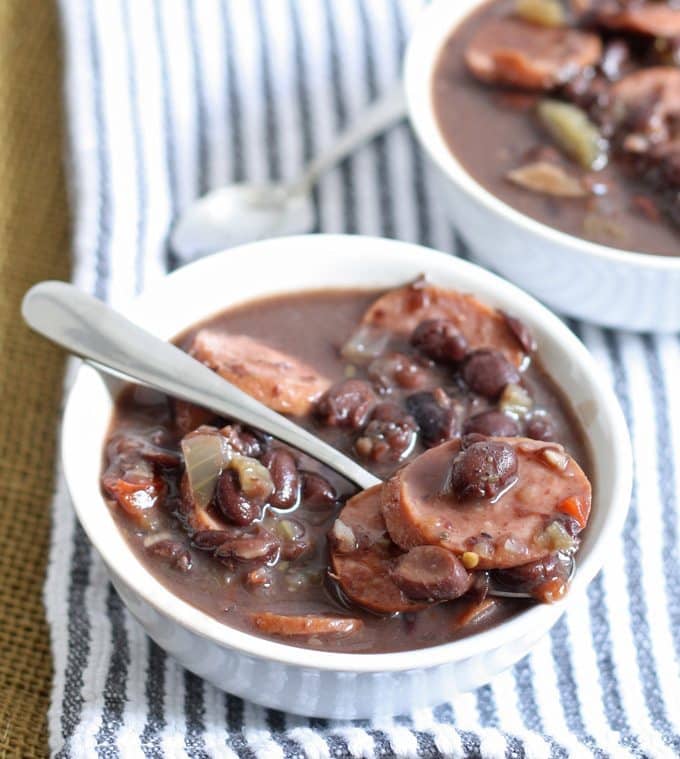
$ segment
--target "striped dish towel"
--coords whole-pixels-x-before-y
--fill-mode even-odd
[[[573,324],[614,384],[631,428],[637,462],[635,490],[625,529],[601,575],[531,654],[488,685],[435,707],[381,722],[311,720],[262,708],[220,692],[180,667],[149,640],[122,605],[71,511],[61,476],[54,506],[54,527],[45,599],[52,636],[55,676],[49,718],[51,749],[59,757],[223,757],[463,756],[482,757],[677,756],[680,751],[680,563],[678,559],[678,464],[680,457],[680,344],[676,337],[642,337]],[[167,234],[174,216],[197,196],[230,181],[295,178],[306,161],[331,142],[334,134],[398,78],[403,47],[419,8],[419,0],[62,0],[75,224],[74,279],[79,286],[114,304],[124,301],[177,264],[167,250]],[[319,230],[391,236],[466,255],[446,221],[412,135],[404,124],[374,142],[322,179],[314,196]]]

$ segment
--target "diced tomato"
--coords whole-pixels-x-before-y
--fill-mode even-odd
[[[557,507],[558,511],[567,515],[577,521],[581,529],[585,528],[587,521],[589,510],[588,504],[581,498],[577,496],[571,496],[560,502]]]
[[[148,526],[150,519],[150,511],[160,503],[165,493],[165,484],[158,477],[152,480],[138,483],[130,483],[123,479],[117,479],[113,481],[105,482],[105,488],[107,492],[128,515],[132,516],[141,526]]]

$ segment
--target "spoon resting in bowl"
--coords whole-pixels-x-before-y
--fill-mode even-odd
[[[313,457],[363,489],[379,483],[379,479],[348,457],[288,419],[253,398],[174,345],[158,338],[133,323],[99,300],[64,282],[48,281],[36,285],[27,292],[22,303],[22,315],[31,328],[91,364],[97,369],[125,380],[148,386],[166,394],[207,408],[222,416],[232,418],[263,431]]]

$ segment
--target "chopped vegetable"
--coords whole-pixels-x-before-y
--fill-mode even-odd
[[[583,226],[584,233],[587,237],[599,242],[606,244],[624,244],[628,238],[628,233],[625,226],[615,219],[603,213],[592,212],[585,215]]]
[[[203,431],[199,430],[184,437],[181,443],[189,485],[197,507],[204,510],[212,499],[218,479],[225,464],[229,460],[230,450],[225,439],[214,429]]]
[[[518,17],[528,22],[542,26],[549,27],[557,27],[565,25],[566,18],[563,6],[559,0],[516,0],[515,12]]]
[[[572,496],[563,500],[557,507],[558,510],[576,520],[579,525],[582,529],[586,527],[588,509],[587,506],[582,499],[576,496]]]
[[[479,554],[471,551],[467,551],[462,554],[461,560],[465,568],[469,570],[474,569],[479,563]]]
[[[510,171],[506,174],[506,178],[515,184],[533,192],[559,197],[577,198],[586,196],[587,192],[579,179],[567,173],[561,166],[545,161],[538,161]]]
[[[555,603],[566,595],[568,588],[568,583],[558,577],[545,582],[537,588],[532,595],[538,600],[544,603]]]
[[[256,459],[247,456],[235,455],[229,463],[229,467],[238,473],[241,489],[246,498],[257,498],[265,501],[274,491],[274,485],[269,470]]]
[[[556,448],[549,447],[542,450],[542,455],[547,464],[551,467],[560,471],[565,471],[569,463],[569,458],[565,452]]]
[[[141,482],[133,483],[119,478],[112,484],[106,486],[107,493],[117,501],[118,505],[142,527],[146,529],[153,529],[154,525],[153,508],[158,505],[166,490],[162,481],[151,480],[145,483]]]
[[[337,518],[333,526],[332,533],[335,543],[336,550],[341,553],[350,553],[356,549],[356,538],[352,529],[340,519]]]
[[[493,557],[494,551],[493,545],[491,543],[490,539],[486,538],[482,538],[473,544],[473,551],[477,556],[485,559],[489,559]]]
[[[246,584],[257,587],[271,587],[271,576],[267,568],[263,567],[259,567],[247,573],[246,580]]]
[[[275,531],[283,540],[294,540],[301,536],[303,529],[298,523],[287,519],[276,520]]]
[[[560,148],[584,168],[594,170],[602,169],[606,165],[608,144],[583,110],[574,105],[554,100],[547,99],[540,102],[537,109],[539,119]]]
[[[528,549],[524,544],[517,540],[511,537],[505,539],[503,544],[503,548],[506,552],[510,554],[521,555],[528,553]]]
[[[499,410],[503,413],[518,418],[524,417],[532,408],[533,402],[528,392],[521,386],[510,382],[504,389],[499,400]]]
[[[369,325],[361,325],[354,332],[342,348],[341,353],[342,357],[348,361],[359,365],[367,363],[383,353],[390,339],[390,334],[385,330]]]
[[[562,524],[558,521],[552,521],[546,528],[537,539],[537,543],[550,548],[551,550],[560,551],[573,549],[575,544],[573,539]]]

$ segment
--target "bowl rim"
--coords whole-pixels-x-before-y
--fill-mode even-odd
[[[490,212],[504,217],[510,222],[547,242],[578,249],[582,254],[630,266],[640,265],[649,270],[680,272],[680,243],[678,256],[671,256],[620,249],[587,240],[554,228],[519,211],[497,197],[477,181],[457,159],[446,143],[435,115],[433,92],[433,76],[442,47],[457,27],[479,8],[494,0],[459,0],[455,3],[445,0],[433,0],[419,14],[408,42],[403,65],[403,74],[408,118],[421,144],[438,167],[465,192]]]
[[[327,255],[334,245],[353,252],[358,262],[367,259],[368,249],[374,249],[374,255],[415,262],[426,271],[429,262],[474,279],[482,300],[510,300],[518,305],[519,315],[531,325],[549,333],[549,340],[582,368],[607,423],[612,429],[613,452],[612,495],[607,507],[607,517],[595,537],[589,554],[581,564],[566,599],[553,605],[537,605],[483,632],[436,646],[400,652],[366,654],[319,651],[276,642],[241,631],[221,622],[176,596],[153,576],[136,557],[122,536],[126,566],[142,578],[142,587],[128,583],[129,574],[112,553],[108,533],[92,508],[94,493],[80,494],[74,485],[79,464],[76,444],[70,445],[78,437],[77,410],[82,392],[92,380],[103,381],[92,367],[81,365],[68,395],[61,430],[61,454],[66,482],[76,514],[87,535],[110,571],[125,582],[139,597],[156,611],[180,626],[216,644],[257,658],[308,669],[357,673],[390,672],[428,668],[461,660],[483,652],[488,652],[535,629],[548,629],[594,577],[603,565],[606,547],[620,534],[628,507],[632,483],[632,450],[624,417],[611,387],[587,349],[560,319],[522,290],[479,266],[455,257],[411,243],[368,236],[328,234],[277,238],[244,245],[206,257],[173,272],[137,296],[120,311],[143,326],[142,305],[173,284],[202,271],[204,276],[239,255],[252,257],[277,255],[277,248],[289,248],[300,255],[321,250]],[[104,509],[108,508],[98,488],[95,499]],[[333,269],[328,267],[328,287],[333,284]],[[592,449],[593,463],[597,460],[598,452]]]

